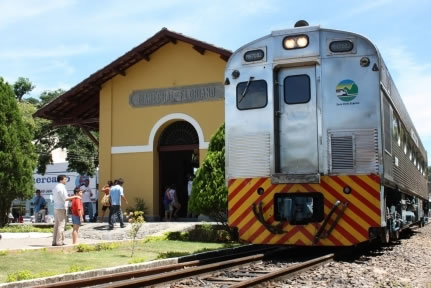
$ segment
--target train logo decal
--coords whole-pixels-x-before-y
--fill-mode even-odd
[[[346,80],[342,80],[336,87],[336,94],[339,99],[345,102],[349,102],[356,98],[358,94],[358,87],[354,81],[347,79]]]

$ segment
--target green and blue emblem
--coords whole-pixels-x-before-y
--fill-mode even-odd
[[[349,79],[345,79],[347,80],[342,80],[336,87],[336,94],[339,99],[345,102],[349,102],[353,100],[358,94],[358,87],[354,81]]]

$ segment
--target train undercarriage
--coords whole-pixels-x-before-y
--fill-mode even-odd
[[[410,195],[403,193],[397,189],[385,188],[385,212],[386,226],[377,229],[373,228],[370,229],[370,239],[377,238],[383,243],[389,243],[397,240],[400,238],[400,234],[403,230],[408,229],[414,226],[422,227],[429,222],[429,208],[430,204],[429,201],[420,199],[419,197]]]

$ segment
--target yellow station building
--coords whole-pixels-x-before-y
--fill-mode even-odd
[[[183,207],[187,205],[186,175],[193,173],[205,157],[211,137],[224,121],[224,68],[232,52],[163,28],[152,37],[84,80],[61,96],[36,112],[35,116],[51,119],[55,125],[75,125],[80,127],[99,145],[99,177],[101,186],[111,179],[124,178],[124,190],[130,206],[134,206],[137,198],[143,199],[148,207],[147,215],[149,219],[159,220],[163,213],[162,201],[164,186],[168,184],[175,184]],[[99,130],[99,140],[95,139],[90,131]],[[186,209],[182,208],[180,216],[186,216]]]

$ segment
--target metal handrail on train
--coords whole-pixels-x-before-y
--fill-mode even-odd
[[[281,234],[289,232],[282,229],[284,225],[286,223],[282,221],[280,223],[275,226],[272,225],[265,221],[263,214],[262,202],[259,202],[257,206],[258,206],[258,211],[254,202],[252,205],[252,209],[255,216],[258,220],[260,222],[261,222],[264,227],[270,232],[274,234]]]
[[[313,241],[313,245],[314,245],[321,239],[328,237],[337,224],[344,212],[347,207],[349,202],[346,202],[342,204],[341,201],[337,200],[334,204],[329,213],[325,219],[322,225],[317,232],[314,237]],[[337,216],[335,220],[331,225],[329,229],[325,232],[325,228],[329,222],[329,220],[333,214],[337,209],[340,205],[342,205],[341,209]]]

